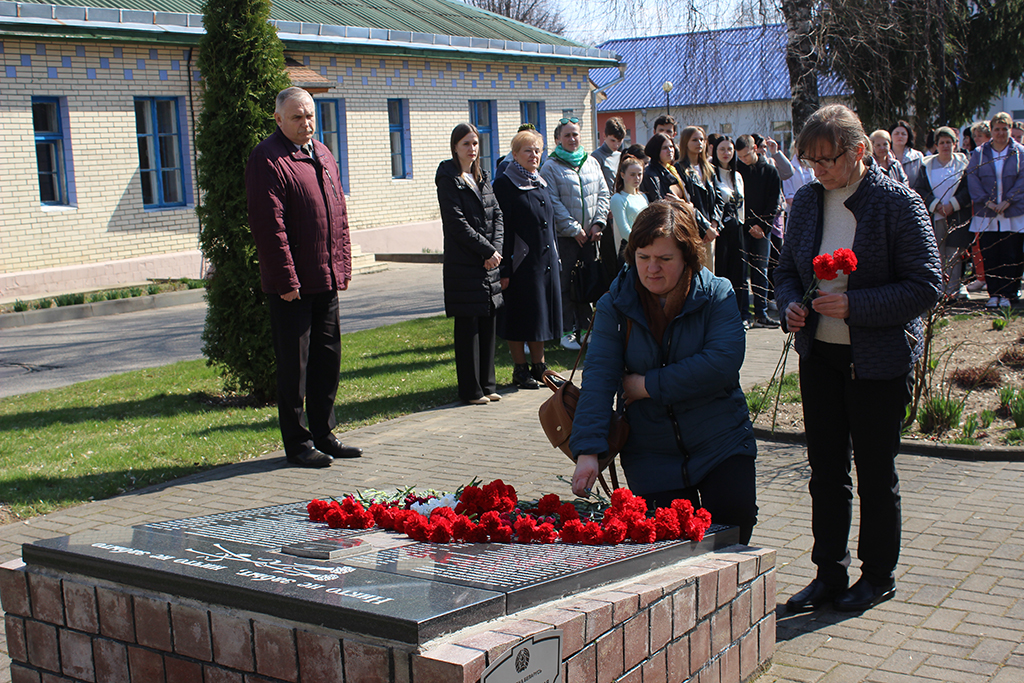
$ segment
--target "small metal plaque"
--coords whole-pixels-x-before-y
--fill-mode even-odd
[[[562,630],[550,630],[536,635],[530,639],[521,642],[509,650],[484,671],[480,683],[561,683],[562,641]]]
[[[300,557],[322,560],[337,560],[350,557],[373,550],[374,546],[360,539],[348,538],[337,538],[303,542],[285,546],[280,550],[284,554]]]

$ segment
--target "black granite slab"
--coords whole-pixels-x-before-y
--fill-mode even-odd
[[[83,534],[24,545],[25,562],[248,610],[255,605],[268,614],[415,644],[458,629],[737,543],[738,529],[714,525],[701,543],[669,541],[656,543],[591,546],[553,544],[435,544],[414,542],[406,536],[379,530],[335,530],[309,521],[302,502]]]
[[[38,541],[23,547],[23,559],[28,564],[62,570],[229,607],[262,612],[274,616],[417,645],[442,634],[505,615],[503,593],[334,563],[302,559],[227,541],[216,542],[194,537],[165,535],[138,529],[120,529]]]

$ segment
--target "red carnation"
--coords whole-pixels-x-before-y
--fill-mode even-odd
[[[404,533],[414,540],[425,542],[428,540],[428,535],[430,531],[430,525],[427,519],[416,512],[415,516],[411,516],[406,519],[404,527]]]
[[[843,271],[847,276],[857,269],[857,258],[855,254],[852,250],[844,248],[838,248],[833,254],[834,269]]]
[[[515,533],[518,541],[522,543],[529,543],[533,540],[536,529],[536,522],[532,517],[523,515],[515,521],[514,526]]]
[[[534,541],[541,543],[554,543],[558,537],[558,533],[553,524],[545,522],[537,527],[534,532]]]
[[[325,519],[331,529],[345,528],[348,517],[341,509],[332,506],[326,511]]]
[[[611,507],[618,509],[622,509],[629,501],[633,499],[633,493],[628,489],[620,488],[613,491],[611,498]]]
[[[628,529],[625,523],[618,519],[613,519],[604,524],[604,541],[609,544],[618,544],[624,541],[628,533]]]
[[[472,520],[465,516],[458,516],[453,523],[453,536],[458,540],[467,541],[471,541],[473,535],[477,526]]]
[[[577,518],[568,521],[564,523],[561,532],[561,538],[564,543],[577,544],[582,541],[582,535],[584,527],[580,520]]]
[[[630,536],[632,540],[638,543],[653,543],[657,537],[656,525],[654,519],[644,519],[633,524],[630,530]]]
[[[450,522],[446,519],[440,519],[435,523],[431,523],[428,535],[430,542],[437,543],[447,543],[452,540],[452,527]]]
[[[678,515],[676,511],[670,508],[657,508],[655,515],[655,525],[658,540],[670,540],[678,538],[681,532],[681,529]]]
[[[480,519],[480,526],[484,528],[489,533],[493,533],[501,524],[500,516],[498,512],[492,510],[484,513]]]
[[[564,503],[559,507],[558,512],[562,525],[571,520],[579,520],[579,514],[573,503]]]
[[[815,275],[820,280],[834,280],[837,276],[837,267],[833,260],[832,254],[821,254],[813,258],[812,263]]]
[[[321,522],[325,521],[325,515],[330,506],[328,502],[314,498],[307,506],[307,510],[310,521],[317,522]]]
[[[584,527],[582,537],[582,543],[589,545],[600,545],[603,541],[603,536],[601,528],[597,523],[598,522],[590,521]]]
[[[538,510],[543,515],[548,515],[553,514],[558,511],[561,504],[559,496],[555,494],[548,494],[541,498],[538,503]]]
[[[494,531],[490,533],[490,538],[492,542],[501,543],[511,543],[513,532],[512,527],[503,525]]]

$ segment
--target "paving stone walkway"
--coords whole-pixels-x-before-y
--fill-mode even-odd
[[[805,682],[838,683],[980,682],[1019,683],[1024,681],[1024,507],[1020,493],[1024,484],[1024,463],[973,463],[904,454],[899,459],[904,507],[904,538],[895,599],[863,614],[850,616],[825,610],[812,615],[786,616],[781,606],[778,615],[778,644],[773,663],[758,683]],[[0,562],[19,556],[21,543],[111,525],[122,526],[295,501],[367,487],[387,489],[413,484],[422,488],[451,489],[477,476],[485,481],[499,477],[515,485],[524,498],[554,492],[569,496],[568,486],[556,478],[571,475],[571,462],[548,445],[537,423],[536,412],[546,391],[508,391],[500,403],[483,406],[447,406],[348,432],[345,440],[366,449],[366,456],[318,472],[286,467],[281,453],[221,468],[115,498],[0,527]],[[762,441],[759,447],[758,472],[759,520],[751,543],[778,549],[778,603],[812,578],[809,502],[804,447]],[[749,334],[743,386],[765,379],[774,368],[783,337],[778,331],[756,330]],[[10,680],[5,656],[0,656],[0,683]]]

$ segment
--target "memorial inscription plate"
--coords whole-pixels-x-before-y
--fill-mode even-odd
[[[419,645],[444,633],[668,564],[738,542],[734,527],[713,527],[701,543],[676,541],[608,546],[587,546],[552,544],[422,544],[401,535],[378,530],[336,530],[308,520],[304,504],[298,503],[86,533],[24,545],[24,561],[241,609],[259,609],[272,615]]]

